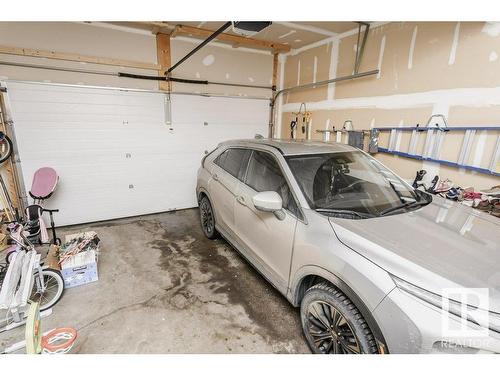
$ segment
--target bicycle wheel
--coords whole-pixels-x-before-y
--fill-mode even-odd
[[[11,156],[13,148],[13,145],[11,140],[5,133],[1,132],[0,133],[0,164],[6,161]]]
[[[45,286],[45,291],[41,292],[37,283],[38,272],[34,273],[35,279],[32,292],[30,299],[35,302],[40,302],[40,311],[46,310],[54,306],[60,299],[64,291],[64,281],[60,272],[50,269],[43,269],[42,272],[43,279]]]

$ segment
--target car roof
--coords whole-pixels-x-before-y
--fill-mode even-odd
[[[233,140],[222,142],[219,146],[240,146],[247,147],[263,145],[275,148],[284,155],[318,154],[323,153],[348,152],[358,150],[355,148],[346,144],[336,143],[330,143],[318,141],[304,140],[266,139],[268,138],[258,138],[254,139],[249,139]]]

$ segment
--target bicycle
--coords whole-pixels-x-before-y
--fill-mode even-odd
[[[4,315],[0,317],[0,332],[6,331],[21,325],[25,324],[30,301],[39,303],[42,316],[50,315],[51,309],[62,297],[64,290],[64,280],[60,272],[44,266],[39,254],[23,232],[24,227],[18,223],[10,223],[10,238],[18,245],[18,249],[11,257],[9,264],[0,265],[0,312],[5,311]]]

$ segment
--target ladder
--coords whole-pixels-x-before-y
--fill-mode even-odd
[[[381,134],[389,132],[388,144],[387,147],[381,147],[379,140],[378,152],[382,152],[408,158],[426,161],[430,161],[449,166],[496,176],[500,176],[500,125],[496,126],[482,126],[448,127],[445,122],[445,126],[405,127],[380,127],[375,129]],[[471,153],[477,133],[485,131],[490,135],[496,135],[496,143],[489,159],[489,163],[487,167],[482,167],[470,162]],[[458,156],[456,160],[445,159],[441,158],[442,149],[447,137],[453,137],[458,134],[462,136],[461,146],[458,152]],[[402,135],[407,132],[411,132],[407,150],[402,150]],[[423,147],[417,147],[423,143]]]

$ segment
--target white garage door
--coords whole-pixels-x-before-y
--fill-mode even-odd
[[[56,225],[75,224],[192,207],[197,205],[195,193],[196,173],[205,150],[212,150],[220,141],[237,138],[252,138],[256,133],[267,134],[268,101],[255,99],[241,99],[176,95],[172,96],[172,131],[165,123],[165,96],[159,93],[14,82],[7,82],[7,88],[26,190],[29,191],[34,171],[41,167],[50,166],[58,172],[60,179],[56,192],[46,203],[46,207],[61,209],[56,218]]]

